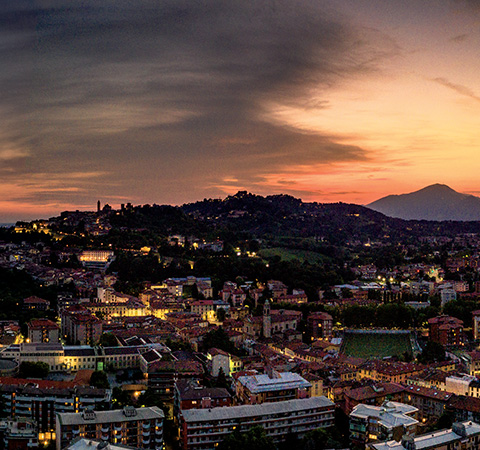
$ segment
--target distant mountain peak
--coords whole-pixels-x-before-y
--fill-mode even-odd
[[[445,191],[459,193],[453,189],[449,186],[445,184],[437,183],[430,185],[423,188],[415,192],[425,191],[429,190],[430,191]]]
[[[444,184],[436,183],[410,193],[397,195],[389,195],[371,203],[367,207],[391,217],[399,218],[409,220],[430,220],[443,221],[447,220],[464,221],[476,221],[480,220],[480,198],[472,195],[459,193],[450,187]]]

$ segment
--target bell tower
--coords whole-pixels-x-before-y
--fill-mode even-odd
[[[266,339],[271,337],[271,320],[270,307],[270,303],[268,299],[266,299],[264,304],[263,311],[263,335]]]

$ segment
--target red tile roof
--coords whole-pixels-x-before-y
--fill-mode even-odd
[[[59,326],[54,322],[50,320],[46,319],[32,319],[28,324],[28,328],[36,330],[40,329],[47,329],[54,330],[59,329]]]

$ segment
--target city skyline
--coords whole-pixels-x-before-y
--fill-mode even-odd
[[[78,4],[64,0],[6,1],[0,5],[2,66],[0,70],[0,115],[3,125],[0,135],[0,222],[53,216],[66,209],[94,210],[97,198],[114,206],[124,203],[180,204],[210,197],[219,198],[243,190],[262,195],[285,193],[310,201],[367,204],[386,195],[411,192],[434,183],[445,183],[457,191],[478,195],[476,168],[480,122],[480,60],[480,1],[442,0],[431,5],[410,0],[386,2],[368,0],[239,2],[139,1],[85,1]]]

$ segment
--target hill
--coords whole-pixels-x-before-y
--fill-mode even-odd
[[[435,184],[411,193],[399,195],[390,195],[370,203],[367,207],[393,218],[399,218],[407,220],[455,221],[476,221],[480,220],[480,198],[475,196],[459,193],[447,186],[442,184]]]

